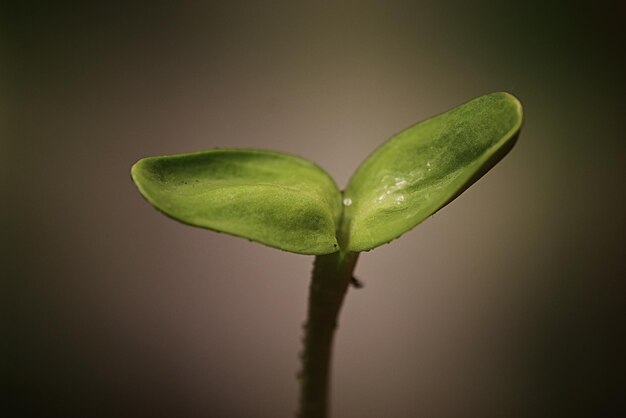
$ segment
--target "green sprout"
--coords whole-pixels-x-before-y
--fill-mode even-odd
[[[344,191],[340,191],[331,176],[318,166],[302,158],[277,152],[243,149],[217,149],[194,153],[144,158],[131,167],[132,178],[146,200],[169,217],[184,223],[249,239],[284,251],[315,256],[302,357],[301,387],[299,416],[303,418],[322,418],[327,416],[330,363],[333,336],[342,302],[351,282],[356,284],[353,273],[359,254],[390,242],[410,230],[453,200],[474,183],[510,151],[517,139],[523,120],[521,104],[511,94],[499,92],[482,96],[444,113],[412,126],[393,137],[372,153],[355,172]]]

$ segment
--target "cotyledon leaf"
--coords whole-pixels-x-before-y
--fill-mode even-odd
[[[332,253],[338,250],[336,231],[342,210],[341,195],[333,179],[317,165],[298,157],[276,152],[241,149],[217,149],[203,152],[146,158],[139,161],[132,167],[131,176],[143,196],[153,205],[167,215],[184,223],[246,238],[279,249],[296,253],[316,255]]]
[[[352,177],[344,194],[344,220],[342,228],[343,241],[347,241],[347,249],[354,252],[369,250],[394,239],[411,229],[451,201],[470,186],[507,154],[516,141],[523,119],[521,105],[517,99],[508,93],[494,93],[479,97],[456,108],[410,127],[389,140],[368,157]]]

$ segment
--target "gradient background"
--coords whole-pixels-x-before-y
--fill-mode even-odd
[[[618,338],[624,323],[626,144],[624,134],[626,80],[625,3],[594,1],[583,7],[565,2],[496,2],[324,1],[91,3],[8,1],[0,5],[0,151],[2,294],[2,417],[289,417],[296,410],[298,357],[312,257],[293,255],[173,222],[149,207],[128,177],[131,164],[141,157],[206,149],[219,146],[273,149],[301,155],[323,166],[343,187],[360,162],[384,140],[405,127],[485,93],[503,90],[516,94],[525,106],[526,122],[517,146],[502,163],[453,203],[403,238],[360,257],[357,273],[366,288],[348,293],[335,348],[331,410],[336,418],[423,417],[616,417],[624,407],[624,346]]]

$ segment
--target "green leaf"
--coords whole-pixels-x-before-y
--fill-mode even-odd
[[[447,112],[415,125],[397,135],[384,144],[365,160],[351,179],[344,195],[345,212],[342,233],[350,251],[366,251],[393,240],[411,229],[454,199],[476,181],[508,153],[516,141],[522,122],[522,108],[518,100],[508,93],[494,93],[480,97]]]
[[[333,179],[319,167],[304,159],[276,152],[236,149],[220,149],[203,152],[140,159],[132,168],[131,175],[142,195],[153,205],[167,215],[184,223],[242,237],[282,250],[303,254],[319,255],[337,252],[336,230],[341,214],[341,196]]]

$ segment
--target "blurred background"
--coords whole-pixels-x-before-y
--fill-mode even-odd
[[[129,177],[130,166],[141,157],[224,147],[253,147],[299,154],[323,166],[344,188],[351,173],[374,148],[405,127],[489,92],[507,90],[523,101],[526,121],[518,145],[502,162],[452,204],[397,241],[361,256],[356,272],[366,288],[349,291],[336,338],[332,390],[332,415],[337,418],[420,417],[616,417],[624,413],[624,346],[621,342],[626,271],[625,218],[626,144],[623,131],[626,63],[625,3],[596,1],[580,5],[557,2],[360,1],[84,2],[3,1],[0,7],[0,235],[2,267],[1,417],[290,417],[296,411],[298,362],[312,259],[173,222],[144,202]]]

